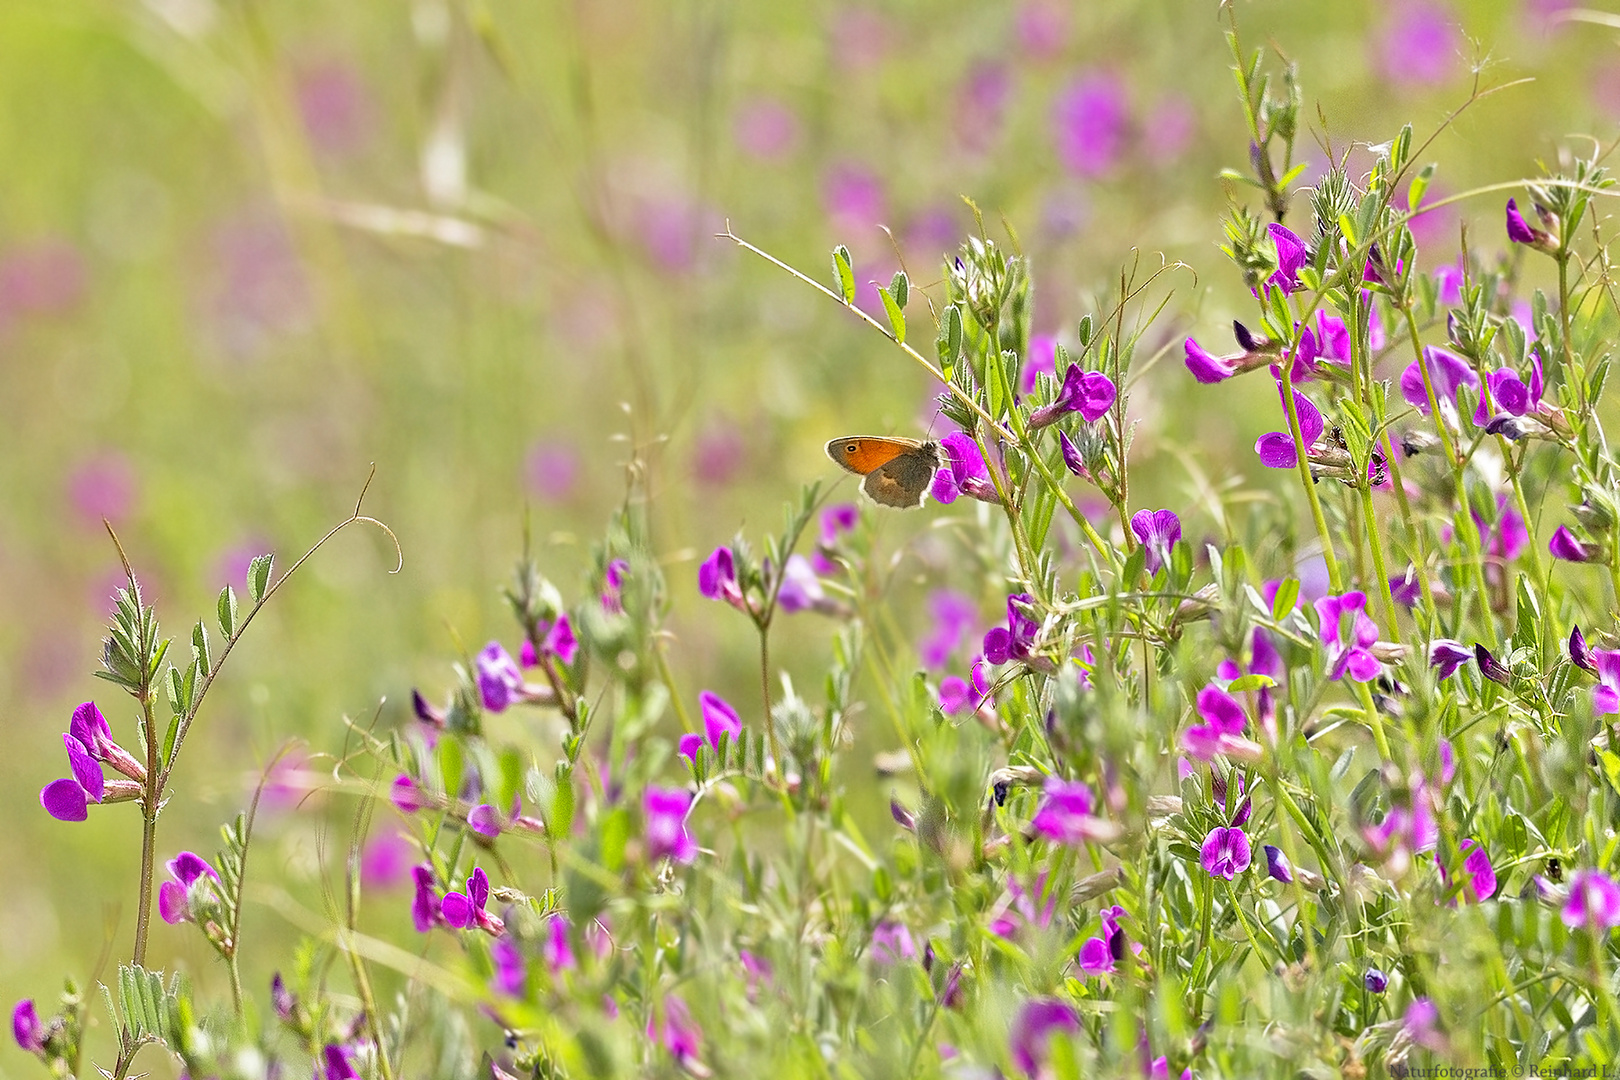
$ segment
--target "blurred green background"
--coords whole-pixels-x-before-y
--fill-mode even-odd
[[[881,337],[790,277],[713,236],[723,225],[820,278],[834,243],[850,245],[862,283],[905,266],[937,298],[940,260],[973,224],[962,195],[1015,229],[1037,280],[1036,331],[1068,340],[1132,255],[1188,262],[1155,343],[1168,350],[1134,385],[1136,500],[1181,509],[1191,538],[1215,526],[1195,509],[1201,483],[1273,486],[1248,447],[1274,425],[1275,397],[1262,379],[1198,388],[1179,363],[1182,335],[1223,352],[1247,298],[1216,249],[1230,188],[1216,171],[1245,165],[1246,143],[1214,2],[830,3],[205,0],[8,0],[0,6],[0,690],[10,752],[0,758],[0,858],[13,875],[0,895],[0,998],[50,997],[62,973],[90,976],[106,942],[127,956],[139,839],[132,808],[102,808],[79,826],[52,822],[36,792],[66,767],[59,737],[75,704],[94,695],[127,743],[132,713],[91,675],[118,563],[100,519],[112,520],[171,633],[182,635],[254,553],[272,549],[283,566],[347,513],[375,461],[367,509],[397,530],[405,569],[375,534],[338,538],[256,623],[204,713],[163,826],[165,856],[187,846],[209,854],[266,760],[289,735],[308,740],[309,771],[330,770],[347,715],[402,722],[413,684],[439,699],[457,650],[515,636],[500,595],[529,513],[543,569],[577,599],[594,539],[624,499],[631,445],[648,462],[653,539],[673,586],[673,659],[690,707],[703,686],[728,695],[750,720],[759,708],[746,622],[696,597],[696,561],[742,526],[757,538],[803,482],[837,477],[820,446],[840,433],[944,433],[920,373]],[[1537,80],[1477,104],[1431,147],[1439,196],[1535,172],[1575,132],[1613,140],[1620,115],[1616,30],[1567,16],[1558,0],[1370,3],[1236,3],[1245,45],[1272,44],[1300,65],[1309,124],[1299,152],[1319,170],[1324,149],[1387,139],[1409,118],[1423,137],[1467,97],[1477,55],[1486,81]],[[344,851],[351,804],[317,800],[295,817],[285,796],[270,811],[254,872],[319,906],[318,870]],[[995,580],[961,580],[932,525],[961,506],[881,519],[886,546],[921,536],[907,580],[954,585],[996,611]],[[1462,221],[1485,251],[1501,249],[1501,195],[1419,219],[1436,263],[1452,259]],[[825,629],[807,614],[788,627],[782,665],[812,679],[826,658]],[[179,954],[204,983],[220,978],[187,931],[158,927],[154,965]],[[378,924],[406,927],[404,892],[381,892]],[[289,925],[260,906],[245,931],[291,940]],[[34,1065],[7,1049],[0,1074],[27,1075]],[[926,632],[920,612],[898,611],[900,626]]]

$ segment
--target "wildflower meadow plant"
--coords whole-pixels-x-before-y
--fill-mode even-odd
[[[1446,196],[1490,200],[1498,231],[1422,252],[1411,224],[1438,167],[1410,126],[1372,147],[1332,147],[1305,188],[1301,78],[1227,33],[1249,144],[1233,149],[1222,251],[1246,305],[1224,356],[1174,325],[1191,267],[1133,259],[1089,309],[1036,314],[1032,256],[973,209],[975,230],[939,264],[869,282],[842,245],[823,283],[725,227],[719,241],[768,263],[871,332],[882,359],[926,374],[945,429],[908,445],[937,468],[921,511],[849,502],[819,481],[787,499],[781,528],[747,527],[698,553],[663,551],[650,515],[658,475],[631,445],[626,495],[572,585],[551,580],[527,543],[504,594],[513,624],[397,699],[401,725],[349,723],[349,751],[325,792],[353,807],[349,854],[322,917],[297,909],[310,938],[261,985],[242,985],[245,897],[279,868],[251,859],[258,796],[225,824],[219,852],[176,851],[161,816],[216,672],[286,577],[253,560],[245,609],[232,589],[174,651],[128,563],[98,673],[124,696],[81,704],[63,732],[68,774],[43,787],[40,810],[66,829],[138,808],[141,858],[131,950],[101,982],[115,1057],[85,1062],[92,1001],[75,980],[13,1004],[13,1040],[55,1074],[125,1077],[163,1051],[189,1077],[572,1077],[809,1075],[962,1077],[1399,1075],[1427,1064],[1478,1070],[1575,1069],[1620,1058],[1620,844],[1620,646],[1620,467],[1606,441],[1604,394],[1620,316],[1598,205],[1613,194],[1601,146],[1515,188]],[[1257,491],[1196,476],[1186,493],[1168,495],[1131,470],[1153,417],[1141,379],[1161,355],[1199,409],[1223,411],[1253,391]],[[1072,179],[1098,182],[1132,168],[1132,97],[1125,80],[1101,68],[1058,81],[1047,119],[1057,160]],[[1453,33],[1438,5],[1390,22],[1380,55],[1411,84],[1443,77],[1432,52]],[[750,160],[782,162],[811,137],[787,105],[762,99],[736,114],[737,141]],[[840,228],[865,227],[897,186],[853,162],[824,178],[826,209]],[[151,945],[153,902],[167,933],[199,934],[230,985],[217,1001]],[[409,885],[363,904],[368,839],[404,846]],[[1068,23],[1054,5],[1029,5],[1019,29],[1032,64],[1061,50]],[[687,667],[683,647],[711,633],[747,642],[747,673]],[[837,32],[880,55],[890,39],[881,18],[845,12]],[[999,121],[1011,74],[997,66],[966,107]],[[890,514],[933,515],[923,539],[896,541]],[[810,641],[826,642],[826,661],[809,681],[801,672]],[[922,634],[896,614],[911,594],[923,597]],[[992,154],[993,131],[963,143]],[[297,906],[269,885],[269,907]]]

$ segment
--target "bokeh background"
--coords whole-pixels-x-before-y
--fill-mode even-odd
[[[115,806],[67,826],[40,811],[36,792],[66,767],[59,737],[75,704],[94,695],[127,742],[132,714],[91,672],[119,563],[100,521],[112,521],[172,634],[180,635],[266,549],[284,564],[348,512],[375,462],[367,509],[397,530],[405,569],[376,534],[345,533],[265,612],[213,696],[178,772],[164,850],[211,850],[265,761],[291,736],[305,741],[291,760],[317,775],[345,745],[344,716],[401,723],[413,684],[439,697],[456,656],[513,631],[500,592],[529,521],[543,570],[578,597],[593,542],[624,498],[631,449],[648,464],[652,540],[673,585],[672,659],[691,698],[706,685],[757,711],[746,624],[696,597],[696,561],[741,527],[759,537],[805,481],[837,478],[820,445],[840,433],[944,433],[919,372],[874,332],[782,272],[712,236],[723,225],[821,278],[834,243],[850,246],[862,284],[904,265],[937,298],[940,260],[971,227],[970,195],[1002,244],[1004,219],[1033,263],[1037,332],[1068,340],[1134,256],[1187,262],[1134,393],[1133,491],[1144,506],[1175,505],[1198,532],[1197,493],[1213,484],[1273,488],[1248,447],[1272,424],[1276,398],[1258,381],[1199,388],[1180,365],[1179,338],[1192,332],[1220,351],[1246,297],[1217,250],[1223,208],[1248,193],[1218,177],[1248,154],[1217,5],[1207,0],[795,3],[656,0],[8,0],[0,6],[0,688],[7,751],[0,755],[0,1000],[50,996],[64,972],[85,980],[106,950],[127,955],[139,843],[136,813]],[[1298,156],[1319,172],[1327,151],[1388,139],[1409,119],[1424,137],[1482,81],[1536,80],[1473,105],[1432,147],[1438,196],[1534,173],[1575,138],[1620,136],[1620,33],[1553,0],[1278,2],[1233,4],[1246,47],[1269,45],[1298,63],[1306,106]],[[320,911],[321,878],[344,851],[352,803],[318,795],[301,806],[295,775],[268,806],[255,869]],[[882,519],[887,543],[914,538],[916,585],[951,583],[995,618],[993,580],[952,582],[932,508]],[[1421,217],[1418,236],[1437,263],[1454,257],[1461,224],[1487,253],[1501,248],[1501,195]],[[778,658],[810,679],[825,660],[825,631],[801,615]],[[153,957],[219,979],[189,934],[159,926]],[[290,943],[295,930],[271,907],[255,908],[245,932]],[[381,925],[409,925],[385,872],[372,896]],[[895,613],[921,639],[931,618],[921,605]],[[24,1055],[0,1049],[0,1075],[30,1075]],[[269,975],[250,959],[246,982],[259,993]]]

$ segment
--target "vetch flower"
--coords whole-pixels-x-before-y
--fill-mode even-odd
[[[162,883],[158,896],[159,913],[166,923],[173,924],[191,920],[194,907],[220,881],[217,873],[202,857],[185,850],[167,863],[167,869],[174,880]]]
[[[502,828],[500,816],[493,806],[481,803],[475,806],[467,814],[467,824],[471,830],[489,839],[498,837]]]
[[[942,711],[949,715],[975,711],[984,703],[988,703],[990,688],[983,671],[984,659],[975,657],[971,667],[971,681],[966,681],[954,675],[942,678],[939,688],[939,700]]]
[[[1031,647],[1034,643],[1040,629],[1040,623],[1025,613],[1023,605],[1034,603],[1034,598],[1025,592],[1009,595],[1007,602],[1007,626],[993,628],[985,634],[982,644],[984,659],[995,666],[1012,660],[1027,661],[1032,659]]]
[[[1264,465],[1273,468],[1296,468],[1298,457],[1293,439],[1288,430],[1263,434],[1256,442],[1254,448]],[[1325,424],[1319,411],[1303,393],[1294,389],[1294,399],[1295,409],[1300,428],[1302,442],[1308,454],[1311,448],[1322,436],[1325,430]],[[1277,383],[1280,401],[1284,390],[1280,379]]]
[[[874,926],[872,933],[871,954],[875,960],[882,964],[891,965],[905,959],[912,959],[917,956],[913,940],[908,929],[903,923],[884,921]]]
[[[1032,828],[1038,833],[1065,845],[1077,846],[1093,840],[1107,840],[1117,836],[1118,828],[1093,814],[1095,799],[1090,787],[1081,781],[1068,782],[1054,776],[1046,779],[1042,803],[1031,821]]]
[[[577,967],[577,960],[571,945],[571,924],[565,915],[558,913],[547,920],[547,930],[541,945],[541,958],[553,976]]]
[[[406,774],[400,774],[390,786],[390,799],[394,806],[403,813],[410,814],[420,810],[430,802],[427,796],[412,778]]]
[[[1020,393],[1026,395],[1032,392],[1041,373],[1045,373],[1055,377],[1056,353],[1057,340],[1054,336],[1045,334],[1035,334],[1030,336],[1025,360],[1020,372]]]
[[[21,1049],[43,1057],[47,1034],[46,1026],[40,1021],[33,999],[22,999],[15,1006],[12,1019],[14,1039]]]
[[[1095,176],[1110,170],[1115,163],[1122,147],[1127,119],[1124,97],[1119,80],[1105,74],[1091,74],[1068,84],[1055,99],[1052,112],[1053,135],[1058,158],[1067,169],[1081,176]]]
[[[1079,967],[1088,974],[1093,976],[1116,973],[1116,962],[1124,957],[1127,940],[1118,920],[1127,914],[1122,907],[1116,905],[1100,910],[1099,917],[1102,932],[1100,937],[1093,937],[1083,943],[1078,955]]]
[[[1030,413],[1028,425],[1033,430],[1052,424],[1068,412],[1078,412],[1089,424],[1103,417],[1113,405],[1117,396],[1116,387],[1109,377],[1099,372],[1084,371],[1077,365],[1070,365],[1053,402]]]
[[[1267,874],[1275,880],[1285,884],[1293,883],[1295,877],[1292,866],[1285,853],[1278,847],[1271,845],[1264,845],[1263,850],[1267,864]]]
[[[1515,199],[1510,198],[1506,205],[1506,231],[1510,241],[1527,245],[1547,253],[1554,253],[1557,249],[1557,243],[1549,233],[1532,227],[1527,222],[1517,207]]]
[[[465,893],[447,892],[440,902],[440,912],[444,920],[449,926],[459,929],[475,926],[496,937],[505,933],[504,921],[486,911],[486,907],[490,892],[487,874],[481,867],[474,869],[467,880]]]
[[[1452,676],[1461,665],[1474,658],[1474,651],[1462,643],[1452,639],[1438,638],[1431,641],[1429,652],[1429,664],[1436,672],[1436,681],[1443,681]]]
[[[783,577],[777,596],[780,609],[787,613],[794,613],[810,609],[825,610],[828,602],[820,580],[810,561],[804,555],[795,553],[789,556],[784,565]]]
[[[526,961],[517,944],[509,937],[501,937],[491,945],[490,954],[494,969],[490,986],[497,993],[520,998],[524,996],[526,980]]]
[[[1080,1030],[1079,1020],[1072,1007],[1058,999],[1031,999],[1021,1007],[1009,1037],[1011,1054],[1015,1065],[1028,1075],[1034,1076],[1046,1058],[1048,1047],[1054,1032],[1074,1033]]]
[[[999,504],[1000,499],[989,476],[988,467],[977,443],[965,433],[955,432],[940,440],[941,468],[937,473],[930,492],[937,502],[947,505],[955,501],[960,493],[983,501]]]
[[[1364,988],[1367,992],[1375,994],[1383,994],[1388,988],[1388,976],[1378,968],[1373,967],[1367,969],[1364,975],[1363,982]]]
[[[1549,550],[1553,557],[1560,560],[1581,563],[1593,561],[1596,557],[1596,552],[1578,539],[1567,526],[1560,525],[1549,540]]]
[[[1036,878],[1031,888],[1027,889],[1015,878],[1009,877],[1007,884],[1008,903],[1006,909],[990,923],[990,931],[998,936],[1010,939],[1016,937],[1023,926],[1032,926],[1044,930],[1051,924],[1059,897],[1055,888],[1049,888],[1047,874],[1043,871]],[[1037,899],[1044,897],[1044,906],[1037,908]]]
[[[1059,436],[1060,452],[1066,468],[1075,475],[1081,477],[1089,477],[1090,472],[1080,451],[1064,432],[1060,431]]]
[[[1465,386],[1478,391],[1481,384],[1478,376],[1465,360],[1447,351],[1427,345],[1423,351],[1436,401],[1453,424],[1457,417],[1456,408],[1458,391]],[[1428,396],[1425,390],[1422,369],[1416,360],[1404,369],[1400,378],[1401,391],[1405,400],[1426,417],[1430,412]]]
[[[697,1061],[701,1050],[701,1031],[693,1020],[689,1010],[682,999],[672,994],[665,997],[662,1007],[650,1017],[646,1031],[647,1037],[665,1048],[680,1065],[696,1075],[708,1075],[708,1070]]]
[[[927,606],[933,621],[933,630],[919,645],[920,658],[924,667],[933,670],[944,668],[952,655],[961,645],[967,634],[979,619],[979,606],[972,598],[962,593],[947,589],[940,589],[929,595]]]
[[[1389,7],[1390,21],[1375,41],[1380,50],[1383,72],[1394,83],[1405,86],[1439,83],[1445,80],[1454,68],[1461,43],[1458,30],[1447,10],[1438,4],[1417,0]]]
[[[1571,662],[1577,666],[1593,674],[1597,674],[1598,670],[1586,641],[1578,625],[1573,627],[1568,642],[1568,651]]]
[[[76,708],[67,731],[62,736],[69,760],[71,776],[51,782],[40,791],[40,804],[55,819],[69,822],[86,820],[90,803],[131,801],[144,795],[145,767],[113,740],[108,723],[93,702],[85,702]],[[111,765],[130,779],[106,780],[101,770],[102,763]]]
[[[1184,341],[1184,363],[1200,384],[1216,384],[1237,374],[1241,367],[1241,361],[1247,359],[1247,353],[1241,353],[1228,357],[1218,356],[1207,351],[1191,336]]]
[[[1251,861],[1250,843],[1242,828],[1217,826],[1207,834],[1200,851],[1200,862],[1203,869],[1213,877],[1219,877],[1229,881],[1247,869]]]
[[[1492,653],[1482,644],[1476,642],[1474,646],[1474,654],[1481,673],[1484,678],[1504,686],[1511,686],[1512,673],[1506,666],[1496,659]]]
[[[493,712],[501,712],[523,697],[524,680],[521,671],[515,661],[499,642],[491,640],[475,658],[476,680],[484,707]]]
[[[1298,235],[1279,223],[1271,223],[1267,229],[1274,242],[1276,251],[1278,268],[1268,280],[1270,284],[1281,288],[1285,294],[1290,294],[1300,287],[1298,273],[1309,261],[1309,252],[1304,242]]]
[[[297,998],[286,986],[281,974],[277,971],[273,975],[271,983],[271,998],[273,1010],[282,1023],[292,1023],[296,1017],[297,1007]]]
[[[1561,912],[1561,920],[1570,928],[1585,927],[1595,932],[1600,929],[1610,929],[1620,924],[1620,886],[1608,875],[1596,869],[1582,869],[1574,874],[1570,880],[1569,897]]]
[[[732,550],[728,547],[722,546],[716,548],[699,568],[699,586],[701,595],[710,599],[722,600],[740,611],[749,614],[749,609],[739,585]]]
[[[324,1064],[324,1080],[361,1080],[360,1074],[354,1069],[351,1051],[345,1046],[330,1043],[323,1046],[322,1057]]]
[[[1379,640],[1377,626],[1366,612],[1366,598],[1364,592],[1352,591],[1336,597],[1330,596],[1316,601],[1314,605],[1320,620],[1320,638],[1326,647],[1330,679],[1338,681],[1348,673],[1355,681],[1366,682],[1376,678],[1382,665],[1369,648]]]
[[[693,801],[691,794],[681,789],[671,789],[649,786],[644,794],[645,838],[649,858],[655,860],[668,856],[678,863],[688,864],[694,861],[698,852],[697,844],[685,827],[685,822]]]
[[[711,691],[705,690],[699,694],[700,709],[709,743],[718,751],[721,735],[729,735],[733,743],[740,734],[743,726],[735,709],[724,699]]]
[[[1248,760],[1257,760],[1263,751],[1260,745],[1242,736],[1248,720],[1242,705],[1228,692],[1212,684],[1203,688],[1196,697],[1196,708],[1204,723],[1191,726],[1183,732],[1181,743],[1183,752],[1208,763],[1216,755],[1234,756]]]
[[[1460,895],[1462,899],[1476,902],[1490,898],[1495,895],[1498,882],[1487,852],[1482,845],[1470,838],[1462,841],[1458,849],[1462,858],[1462,884]],[[1441,871],[1442,880],[1449,888],[1450,878],[1443,865]]]
[[[567,614],[563,612],[549,628],[542,642],[542,650],[547,654],[557,657],[565,665],[572,665],[576,659],[578,648],[578,643]]]
[[[1182,532],[1179,517],[1170,509],[1150,511],[1144,509],[1133,515],[1130,522],[1131,530],[1146,551],[1146,568],[1150,574],[1156,574],[1162,565],[1169,560],[1170,550],[1181,538]]]
[[[1592,698],[1594,711],[1598,716],[1620,713],[1620,650],[1590,649],[1589,653],[1600,681],[1598,686],[1594,687]]]
[[[415,888],[413,897],[412,910],[413,924],[418,932],[425,933],[434,926],[443,924],[440,898],[435,885],[434,873],[430,864],[414,865],[411,872]]]

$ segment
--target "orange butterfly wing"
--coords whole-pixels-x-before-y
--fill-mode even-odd
[[[834,462],[849,471],[863,476],[889,463],[899,456],[915,450],[923,444],[917,440],[885,437],[849,437],[830,441],[826,447],[826,453]]]

